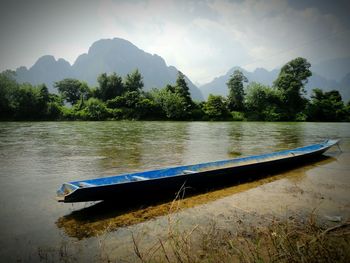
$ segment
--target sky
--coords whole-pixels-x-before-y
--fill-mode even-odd
[[[330,59],[350,56],[350,1],[344,0],[218,0],[196,1],[170,0],[131,0],[127,1],[117,0],[80,0],[76,1],[34,0],[2,0],[0,10],[0,71],[7,69],[15,69],[20,66],[31,67],[42,55],[53,55],[56,59],[63,58],[72,64],[80,54],[87,53],[92,43],[100,39],[117,37],[127,39],[142,50],[163,57],[168,65],[173,65],[183,72],[196,84],[203,84],[225,73],[234,66],[240,66],[248,70],[253,70],[259,66],[271,70],[284,64],[294,58],[300,56],[307,58],[312,64]]]

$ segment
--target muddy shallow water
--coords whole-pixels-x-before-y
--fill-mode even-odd
[[[195,122],[83,122],[40,123],[0,123],[0,182],[3,189],[0,194],[1,217],[0,222],[0,255],[2,259],[32,261],[48,258],[58,262],[62,249],[79,261],[92,258],[97,259],[107,255],[112,259],[134,259],[132,234],[143,244],[150,244],[159,237],[164,236],[168,230],[169,219],[179,228],[188,229],[198,225],[203,226],[213,221],[223,227],[240,222],[254,223],[254,220],[266,220],[275,216],[286,216],[293,212],[308,214],[315,210],[322,219],[337,218],[344,220],[350,217],[350,124],[344,123],[217,123]],[[314,163],[265,178],[260,180],[200,194],[174,203],[170,201],[157,204],[140,204],[129,206],[85,203],[72,205],[57,203],[54,199],[56,189],[65,181],[117,174],[123,172],[210,161],[262,153],[297,147],[320,141],[326,138],[341,138],[342,153],[335,147],[328,152],[326,157]]]
[[[89,235],[102,241],[103,247],[102,256],[111,259],[123,259],[129,261],[136,260],[132,236],[144,251],[151,249],[157,244],[159,239],[166,239],[168,231],[190,231],[199,227],[204,230],[214,224],[221,229],[226,228],[231,230],[242,226],[267,224],[279,218],[281,219],[296,216],[308,219],[313,213],[321,223],[332,224],[334,218],[338,223],[345,222],[350,219],[350,151],[344,151],[340,153],[334,148],[326,155],[330,157],[315,163],[259,180],[191,197],[174,202],[154,206],[123,214],[121,218],[117,216],[95,222],[81,222],[78,237],[85,231],[91,231]],[[65,232],[74,236],[78,233],[72,233],[69,225],[62,225]],[[120,227],[121,220],[132,224],[126,227]]]

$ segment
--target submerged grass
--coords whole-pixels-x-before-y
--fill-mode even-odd
[[[233,195],[279,179],[283,177],[282,175],[275,175],[270,177],[260,179],[256,181],[248,182],[226,188],[214,190],[210,192],[198,194],[198,195],[184,197],[183,192],[181,192],[181,202],[178,202],[176,211],[174,209],[174,201],[170,201],[157,204],[151,204],[144,206],[127,207],[119,209],[117,205],[113,204],[109,204],[99,203],[91,207],[85,208],[81,210],[72,212],[71,214],[61,217],[56,221],[56,225],[60,228],[64,230],[67,235],[78,239],[82,239],[100,235],[109,231],[114,231],[121,227],[124,227],[144,222],[151,219],[161,216],[165,216],[178,211],[196,206],[217,200],[221,198]]]
[[[256,263],[269,262],[350,262],[350,219],[338,224],[331,223],[323,220],[313,211],[307,216],[301,212],[284,218],[268,217],[255,218],[257,214],[249,216],[255,217],[250,223],[244,222],[238,216],[223,226],[218,226],[218,220],[214,220],[206,226],[195,225],[192,229],[181,230],[181,222],[174,220],[172,213],[168,214],[168,231],[166,236],[153,244],[142,247],[137,239],[133,235],[134,252],[140,262],[173,262],[186,263],[209,262],[252,262]],[[181,200],[173,200],[174,211],[180,207]]]
[[[110,223],[105,232],[98,235],[98,250],[93,262],[140,262],[144,263],[153,262],[195,263],[204,262],[245,262],[249,263],[276,262],[350,262],[350,220],[344,220],[336,223],[322,220],[313,210],[309,215],[300,212],[280,218],[268,216],[259,216],[255,213],[244,212],[241,216],[233,215],[223,225],[219,225],[221,221],[216,219],[205,225],[195,225],[190,228],[184,228],[175,215],[183,208],[183,200],[180,192],[175,200],[168,205],[167,226],[166,233],[150,242],[144,242],[144,233],[131,233],[131,242],[129,246],[133,246],[134,253],[133,257],[126,259],[119,258],[113,251],[113,247],[106,243],[106,234],[114,227]],[[55,252],[42,250],[37,251],[41,262],[75,262],[80,261],[70,254],[66,244],[60,250]]]
[[[341,224],[330,226],[323,225],[317,222],[313,213],[307,220],[296,216],[281,220],[276,219],[267,225],[251,226],[242,225],[232,227],[232,229],[222,228],[213,223],[208,227],[200,228],[197,226],[190,230],[186,231],[178,231],[174,225],[170,225],[167,237],[163,240],[159,240],[150,247],[144,248],[140,247],[139,242],[133,238],[135,254],[141,262],[181,262],[185,263],[208,262],[350,262],[350,220]]]
[[[316,221],[316,216],[313,212],[309,217],[293,216],[283,219],[274,219],[265,224],[254,225],[254,224],[247,225],[237,218],[230,227],[220,227],[215,220],[203,228],[196,224],[191,229],[181,230],[181,222],[169,218],[167,234],[150,244],[142,242],[142,236],[132,234],[132,243],[134,250],[134,258],[127,260],[113,257],[113,249],[107,248],[103,234],[99,240],[99,251],[92,261],[97,262],[139,262],[146,263],[150,262],[185,263],[210,262],[242,262],[251,263],[274,262],[350,262],[350,220],[337,224],[330,225]],[[38,249],[39,262],[75,262],[79,261],[69,249],[69,244],[64,243],[59,250]]]

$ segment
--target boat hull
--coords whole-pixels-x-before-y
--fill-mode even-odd
[[[319,159],[323,153],[338,141],[333,141],[322,147],[315,150],[302,153],[297,151],[283,151],[280,158],[275,157],[271,159],[268,154],[265,159],[259,160],[260,156],[255,158],[248,159],[248,162],[242,162],[234,165],[216,168],[214,162],[212,167],[208,170],[200,171],[202,170],[195,171],[185,174],[181,174],[173,176],[166,176],[158,178],[147,178],[147,180],[142,180],[125,183],[119,183],[99,185],[94,185],[86,182],[87,186],[71,189],[69,193],[59,197],[59,201],[66,202],[77,202],[107,200],[112,200],[118,202],[123,202],[123,200],[138,200],[158,198],[160,197],[167,198],[175,198],[176,194],[181,190],[185,192],[200,192],[211,189],[256,179],[260,177],[269,175],[288,168],[302,165],[313,160]],[[139,172],[136,177],[141,177]]]

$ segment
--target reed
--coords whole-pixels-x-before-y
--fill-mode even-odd
[[[177,226],[178,222],[175,223],[170,220],[168,235],[163,239],[158,241],[152,245],[152,249],[140,247],[138,242],[134,239],[134,248],[136,255],[141,262],[173,262],[186,263],[209,262],[310,262],[350,262],[350,221],[346,221],[340,224],[329,226],[317,222],[316,215],[313,213],[306,219],[296,215],[282,220],[274,219],[269,224],[256,226],[250,225],[238,224],[232,225],[232,229],[228,228],[220,228],[214,221],[208,227],[200,227],[196,226],[190,230],[180,231]]]

